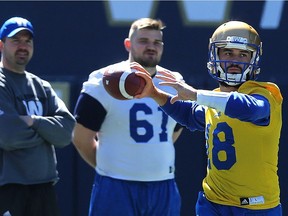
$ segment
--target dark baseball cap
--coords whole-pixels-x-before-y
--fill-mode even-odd
[[[28,30],[34,37],[34,31],[31,22],[26,19],[19,17],[13,17],[4,22],[0,30],[0,38],[1,40],[6,37],[12,37],[19,32],[23,30]]]

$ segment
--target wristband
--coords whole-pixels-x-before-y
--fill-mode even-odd
[[[226,107],[227,102],[230,95],[230,93],[224,92],[219,92],[204,90],[197,90],[197,103],[203,105],[213,108],[219,111],[224,112]]]

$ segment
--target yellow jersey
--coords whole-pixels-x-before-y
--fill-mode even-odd
[[[261,126],[248,122],[241,121],[236,118],[231,118],[224,114],[212,108],[207,108],[205,115],[206,129],[205,133],[208,159],[207,174],[203,181],[203,188],[208,200],[219,204],[235,206],[251,209],[264,209],[276,207],[280,202],[280,192],[277,171],[278,159],[279,141],[282,124],[282,116],[281,112],[283,99],[280,91],[276,84],[264,82],[247,81],[241,85],[237,92],[250,95],[255,94],[263,96],[270,102],[270,118],[269,125],[265,126]],[[214,90],[219,92],[219,89]]]

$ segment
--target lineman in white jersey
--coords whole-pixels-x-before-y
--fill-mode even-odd
[[[113,98],[106,92],[102,83],[102,78],[104,71],[111,67],[123,70],[130,68],[130,63],[136,61],[145,67],[151,74],[154,83],[165,91],[175,94],[175,90],[171,87],[159,86],[160,80],[154,77],[158,71],[168,70],[158,66],[163,52],[162,30],[164,26],[161,21],[148,18],[136,20],[132,25],[128,37],[124,40],[125,47],[129,53],[129,59],[92,72],[89,77],[88,81],[84,82],[82,90],[75,108],[75,115],[77,122],[74,132],[73,142],[79,153],[88,164],[95,168],[96,172],[93,190],[91,195],[89,215],[128,216],[154,215],[169,216],[176,216],[180,215],[181,200],[174,177],[175,165],[175,154],[174,143],[180,134],[182,130],[173,119],[167,116],[151,98],[145,98],[138,100],[118,100]],[[180,81],[182,77],[179,73],[174,72]]]

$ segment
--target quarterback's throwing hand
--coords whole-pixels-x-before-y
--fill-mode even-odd
[[[170,86],[176,89],[178,93],[174,96],[172,97],[170,102],[172,103],[172,104],[178,100],[196,100],[197,98],[197,90],[191,86],[190,86],[183,81],[181,81],[177,80],[173,73],[172,73],[168,71],[158,71],[160,72],[158,73],[162,75],[158,75],[156,77],[164,81],[159,84],[161,85]]]

